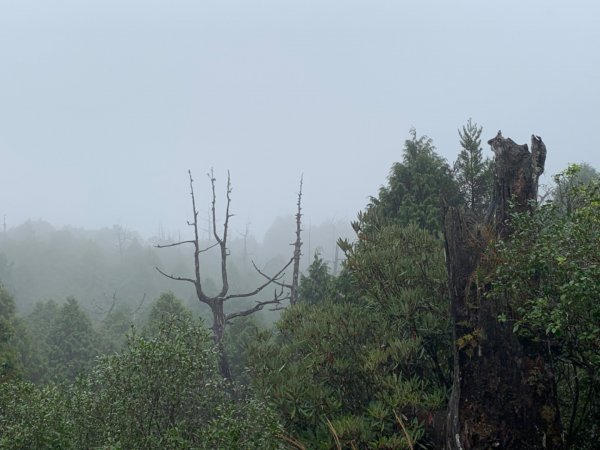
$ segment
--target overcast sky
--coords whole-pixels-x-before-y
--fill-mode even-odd
[[[0,213],[12,227],[28,219],[45,219],[53,224],[92,228],[119,224],[151,235],[161,226],[172,232],[183,231],[190,212],[186,170],[194,171],[201,211],[209,205],[207,172],[212,166],[221,184],[230,169],[233,185],[234,228],[242,231],[248,221],[259,238],[276,216],[293,213],[300,174],[304,174],[306,220],[313,223],[342,218],[352,219],[385,180],[393,161],[398,161],[411,126],[433,138],[440,154],[453,162],[459,149],[457,129],[471,117],[484,127],[485,141],[499,130],[520,143],[529,143],[532,132],[541,135],[548,148],[547,173],[558,172],[569,162],[586,161],[600,169],[600,149],[595,141],[600,123],[600,1],[355,1],[145,0],[59,1],[0,0]]]

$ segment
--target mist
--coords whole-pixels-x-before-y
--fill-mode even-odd
[[[259,242],[277,217],[293,215],[300,176],[304,176],[304,220],[316,224],[337,220],[349,222],[384,182],[392,163],[400,159],[402,146],[411,127],[432,137],[439,153],[452,161],[458,150],[458,129],[470,116],[484,127],[484,136],[494,136],[498,128],[520,142],[528,142],[531,132],[542,136],[553,156],[546,174],[556,173],[570,162],[586,161],[600,166],[600,153],[590,149],[585,130],[594,130],[600,98],[600,32],[597,26],[598,6],[589,2],[511,2],[488,6],[475,2],[447,3],[349,2],[302,2],[180,1],[167,3],[142,1],[89,3],[45,1],[0,2],[0,52],[4,69],[0,73],[0,211],[9,228],[30,220],[45,220],[57,227],[70,226],[97,229],[119,225],[149,238],[161,230],[176,236],[186,232],[190,212],[187,169],[194,174],[201,212],[210,202],[207,172],[213,167],[221,189],[231,171],[233,227],[243,233],[247,223]]]
[[[443,1],[118,0],[0,0],[0,448],[167,448],[276,450],[284,448],[409,448],[461,450],[495,448],[597,449],[600,436],[600,259],[600,154],[594,142],[600,104],[600,3],[588,1]]]

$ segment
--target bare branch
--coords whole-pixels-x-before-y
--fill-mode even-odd
[[[234,298],[244,298],[254,296],[260,292],[270,284],[279,279],[282,275],[285,270],[291,265],[295,258],[291,258],[288,262],[280,271],[276,273],[273,277],[267,278],[267,281],[263,284],[259,286],[254,290],[250,292],[238,294],[233,294],[223,297],[223,301],[225,301]]]
[[[144,303],[146,298],[146,293],[144,293],[137,307],[134,311],[133,314],[135,315],[140,310]]]
[[[225,296],[229,290],[227,266],[227,257],[229,254],[227,248],[228,231],[229,225],[231,197],[231,191],[232,193],[230,174],[228,170],[227,185],[227,191],[226,196],[227,200],[226,207],[225,219],[223,227],[223,237],[220,243],[221,257],[222,288],[220,294],[221,297]]]
[[[116,288],[111,298],[112,298],[112,301],[105,318],[105,321],[111,315],[113,311],[116,304],[116,299],[117,301],[116,294],[117,293]]]
[[[297,299],[297,293],[299,273],[299,264],[301,253],[301,230],[301,203],[303,180],[302,176],[300,182],[300,187],[298,195],[296,219],[296,240],[294,244],[294,254],[292,258],[280,272],[273,277],[268,276],[258,268],[254,261],[252,261],[252,265],[257,272],[267,280],[267,283],[260,288],[261,289],[272,283],[284,288],[291,290],[290,299],[293,305]],[[278,281],[280,274],[293,262],[294,264],[293,280],[291,284]]]
[[[211,183],[212,193],[212,205],[211,209],[213,226],[212,227],[213,231],[213,235],[218,243],[220,244],[222,241],[221,237],[218,234],[216,228],[216,197],[215,182],[216,180],[214,176],[214,172],[211,167],[211,171],[208,175]]]
[[[303,182],[303,176],[301,176],[297,203],[296,224],[296,239],[294,243],[294,254],[293,258],[294,264],[293,268],[292,281],[290,288],[290,302],[293,306],[297,302],[298,296],[299,274],[299,269],[301,254],[301,248],[302,244],[301,237],[301,216],[302,218],[301,209],[301,205]]]
[[[218,345],[220,354],[219,369],[222,375],[227,379],[231,376],[222,342],[226,323],[233,318],[247,316],[262,309],[267,305],[278,305],[283,301],[291,298],[286,291],[291,290],[292,286],[280,281],[285,271],[296,260],[295,270],[296,274],[300,255],[300,207],[302,191],[302,180],[298,197],[297,232],[294,255],[273,277],[264,273],[252,262],[256,270],[265,278],[265,282],[250,292],[235,294],[228,294],[229,290],[227,264],[229,253],[227,246],[231,214],[231,197],[232,189],[230,175],[228,171],[226,190],[226,203],[222,234],[218,233],[216,225],[217,220],[216,201],[216,180],[213,169],[208,174],[211,187],[212,199],[209,210],[209,237],[212,233],[216,243],[200,250],[198,228],[198,213],[196,205],[191,171],[188,170],[192,205],[193,220],[188,221],[188,225],[193,227],[194,233],[193,239],[155,246],[157,248],[164,248],[187,244],[194,244],[194,278],[189,278],[168,274],[156,266],[156,270],[165,277],[175,281],[185,281],[194,285],[198,300],[210,307],[213,317],[213,323],[212,328],[214,340]],[[219,246],[222,284],[219,294],[209,297],[203,292],[201,282],[200,253],[208,251]],[[279,287],[280,291],[275,290],[273,299],[265,301],[259,301],[253,306],[245,310],[225,315],[223,307],[224,302],[233,298],[246,298],[251,297],[259,293],[272,283]],[[247,257],[247,246],[248,227],[247,225],[244,243],[244,257]],[[210,230],[211,221],[213,230]]]
[[[245,229],[245,233],[240,233],[238,230],[238,234],[240,234],[243,238],[244,245],[243,248],[243,260],[245,264],[247,261],[248,253],[248,249],[247,244],[249,233],[250,222],[249,221],[246,225]]]
[[[275,284],[279,286],[284,288],[291,289],[292,285],[290,284],[284,283],[273,279],[263,272],[258,268],[254,261],[252,261],[252,264],[255,270],[262,276],[268,280],[270,280]]]
[[[287,309],[286,307],[282,305],[278,305],[278,306],[269,309],[270,312],[282,311]],[[289,296],[284,299],[281,300],[289,299]]]
[[[192,282],[195,286],[197,291],[202,292],[201,278],[200,273],[200,263],[199,258],[200,250],[199,245],[198,222],[198,212],[196,207],[194,190],[193,187],[193,180],[191,170],[188,170],[190,185],[190,193],[192,200],[192,208],[193,220],[192,224],[194,231],[194,237],[193,242],[195,250],[194,253],[194,265],[195,283],[193,280]]]
[[[116,293],[117,291],[115,290],[110,298],[112,299],[110,306],[106,309],[102,307],[94,300],[92,300],[92,305],[100,314],[104,314],[105,315],[102,321],[106,321],[110,316],[111,315],[116,303]],[[108,297],[105,292],[103,297],[108,298]]]
[[[155,268],[159,273],[168,278],[177,281],[186,281],[196,285],[196,281],[190,278],[180,277],[173,276],[166,273],[156,266]]]
[[[213,234],[220,248],[221,262],[221,269],[222,287],[218,297],[223,298],[226,296],[229,290],[227,266],[227,258],[228,254],[227,245],[229,222],[230,217],[233,217],[230,213],[231,195],[232,190],[231,185],[230,175],[228,171],[226,199],[227,198],[225,218],[222,237],[218,235],[216,228],[216,195],[214,171],[212,169],[209,175],[212,191],[212,204]]]
[[[226,210],[224,227],[223,236],[223,240],[225,244],[227,242],[229,223],[229,219],[233,216],[230,212],[231,196],[232,189],[231,184],[230,173],[228,170],[227,187],[226,197],[227,199]]]
[[[232,313],[226,315],[225,319],[225,323],[227,323],[233,319],[240,317],[244,317],[252,314],[263,309],[265,306],[273,304],[280,304],[284,300],[289,299],[289,296],[282,297],[283,293],[283,289],[280,293],[274,292],[274,297],[272,300],[262,301],[257,302],[253,307],[246,310],[236,312]]]
[[[200,253],[206,252],[219,245],[218,241],[217,243],[214,244],[209,246],[203,249],[199,250],[199,254]]]
[[[182,241],[174,243],[168,244],[158,244],[153,247],[157,248],[164,248],[173,247],[185,244],[194,244],[196,243],[192,240],[188,240],[186,241]]]

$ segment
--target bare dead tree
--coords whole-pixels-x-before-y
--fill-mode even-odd
[[[298,297],[299,276],[299,272],[301,253],[301,245],[302,247],[301,234],[302,229],[301,226],[301,206],[303,182],[303,176],[301,176],[297,203],[296,224],[296,239],[294,243],[293,267],[292,282],[290,289],[290,304],[293,305],[297,303]]]
[[[274,283],[284,289],[288,289],[290,293],[289,297],[291,305],[296,305],[298,298],[299,276],[300,269],[301,249],[302,245],[301,234],[302,230],[301,225],[301,205],[303,182],[303,177],[301,177],[297,203],[296,222],[296,241],[290,245],[294,246],[294,252],[292,257],[293,265],[292,283],[286,283],[281,281],[275,280]],[[269,279],[268,275],[264,273],[253,263],[255,270],[265,278]],[[278,310],[283,308],[274,308]]]
[[[244,233],[237,232],[242,236],[243,240],[243,262],[246,263],[249,254],[248,253],[247,243],[249,235],[250,235],[250,222],[246,223],[246,224]]]
[[[459,208],[450,208],[446,215],[444,229],[454,343],[453,349],[454,357],[453,385],[448,407],[445,446],[449,450],[481,450],[493,448],[545,449],[563,449],[554,371],[544,346],[536,342],[519,339],[509,324],[498,322],[498,316],[509,311],[511,299],[493,300],[484,297],[491,287],[485,280],[485,273],[493,273],[495,261],[492,252],[485,252],[495,240],[509,238],[512,231],[510,218],[513,211],[524,212],[531,210],[537,198],[539,176],[543,171],[547,149],[540,138],[532,135],[532,152],[526,144],[519,145],[499,132],[497,136],[488,142],[495,154],[494,171],[494,194],[485,221]]]
[[[282,277],[285,271],[294,261],[293,256],[274,276],[266,276],[266,280],[252,291],[240,293],[230,293],[227,262],[229,254],[228,243],[229,221],[232,216],[230,211],[232,187],[229,172],[228,174],[226,189],[226,206],[222,234],[218,233],[216,223],[216,196],[215,179],[212,169],[209,177],[212,191],[211,214],[212,230],[215,243],[205,248],[200,247],[198,215],[191,171],[188,170],[192,208],[192,221],[188,221],[188,225],[193,228],[193,238],[164,245],[156,245],[157,248],[164,248],[182,245],[191,245],[194,249],[194,277],[185,277],[168,274],[156,266],[157,271],[169,279],[190,283],[194,286],[197,299],[209,307],[213,316],[212,331],[214,340],[220,354],[219,368],[223,377],[227,379],[231,378],[227,357],[224,351],[222,342],[226,325],[236,318],[250,315],[261,310],[268,305],[277,305],[287,298],[286,291],[283,286],[279,285],[279,289],[275,289],[270,300],[256,301],[252,307],[236,312],[225,314],[224,305],[227,301],[234,299],[248,299],[258,294],[272,284],[276,285]],[[201,277],[202,271],[200,255],[212,249],[218,247],[220,258],[221,288],[218,294],[214,296],[207,295],[204,290]]]
[[[338,276],[339,264],[340,261],[339,256],[339,247],[337,244],[335,247],[333,270],[333,274],[334,276]]]
[[[141,309],[146,299],[146,293],[144,293],[137,306],[133,311],[131,315],[131,321],[134,322],[135,322],[137,315]]]
[[[120,258],[122,258],[127,242],[133,240],[133,235],[127,229],[120,225],[116,225],[112,228],[116,231],[117,245],[118,249]]]
[[[110,297],[104,293],[104,299],[105,307],[98,302],[92,299],[92,305],[94,308],[96,314],[104,316],[105,317],[99,321],[106,322],[111,316],[116,306],[118,301],[117,290],[115,289]],[[130,314],[130,318],[131,322],[135,322],[136,316],[139,311],[142,307],[145,301],[146,297],[146,293],[144,293],[141,298],[137,305]]]
[[[100,322],[105,322],[111,315],[115,307],[117,300],[117,290],[115,289],[113,293],[110,297],[105,293],[103,294],[105,299],[105,304],[108,299],[108,306],[101,305],[96,301],[92,299],[92,305],[96,310],[99,315],[103,315],[104,317]]]

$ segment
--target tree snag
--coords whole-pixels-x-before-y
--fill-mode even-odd
[[[169,279],[191,283],[194,287],[198,300],[209,307],[213,316],[212,333],[220,355],[219,364],[219,369],[222,376],[227,379],[232,379],[229,366],[222,342],[226,325],[236,318],[250,315],[262,309],[267,305],[276,305],[289,298],[283,287],[274,290],[272,299],[264,301],[257,301],[252,307],[239,311],[226,314],[224,310],[225,302],[232,299],[253,297],[272,284],[281,285],[278,281],[282,276],[284,272],[294,261],[293,256],[273,277],[261,273],[267,280],[250,292],[230,294],[229,287],[227,260],[229,253],[227,243],[229,228],[229,219],[233,216],[230,212],[231,196],[232,191],[230,177],[228,172],[226,195],[226,208],[222,235],[218,233],[216,223],[216,205],[215,179],[212,169],[209,175],[212,191],[211,215],[212,231],[215,243],[205,248],[200,247],[198,220],[198,211],[196,206],[192,174],[188,170],[192,205],[192,221],[187,224],[193,228],[194,238],[165,245],[156,245],[157,248],[164,248],[190,244],[194,247],[194,278],[169,275],[156,266],[157,271]],[[204,292],[202,284],[200,254],[216,247],[220,248],[221,290],[216,296],[209,296]]]
[[[294,246],[294,251],[292,259],[293,263],[292,281],[290,283],[274,280],[273,283],[284,289],[288,289],[290,294],[289,298],[290,300],[290,305],[295,305],[298,300],[299,276],[300,268],[299,270],[300,263],[302,242],[301,237],[302,228],[301,227],[301,205],[303,181],[303,177],[301,177],[297,203],[297,211],[295,215],[296,221],[296,237],[295,242],[289,245]],[[255,270],[264,277],[268,279],[268,275],[265,274],[253,263]],[[276,307],[274,310],[281,309]]]
[[[301,216],[302,218],[301,209],[301,205],[303,181],[303,177],[301,177],[297,203],[297,212],[295,216],[296,220],[296,240],[292,245],[294,246],[293,265],[292,282],[289,288],[290,290],[290,304],[293,305],[297,303],[298,297],[299,275],[299,270],[301,254],[301,248],[302,244],[301,237]]]
[[[518,338],[512,330],[512,325],[498,321],[498,315],[509,311],[510,299],[494,300],[482,297],[491,288],[485,281],[485,275],[493,271],[492,241],[510,236],[510,215],[512,211],[528,211],[533,209],[537,196],[538,179],[544,168],[546,148],[540,137],[532,136],[532,153],[525,144],[519,145],[499,132],[496,137],[488,141],[494,153],[494,194],[485,220],[479,222],[473,214],[456,208],[449,208],[446,214],[444,228],[454,341],[454,370],[452,391],[448,407],[445,448],[449,450],[518,449],[563,449],[554,373],[546,349],[539,343]]]

